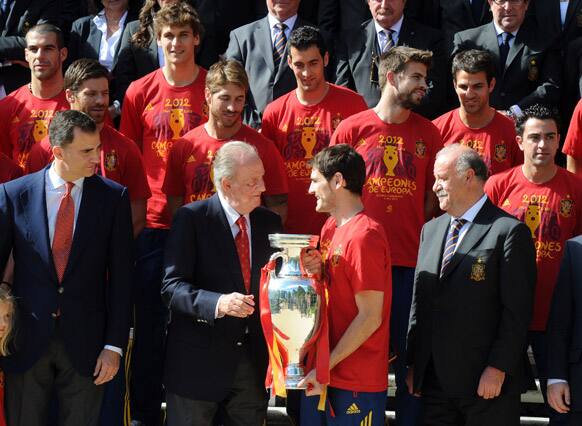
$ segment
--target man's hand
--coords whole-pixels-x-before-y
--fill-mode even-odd
[[[500,395],[501,390],[504,380],[505,376],[504,372],[494,367],[488,366],[483,372],[480,379],[477,393],[481,397],[485,399],[491,399],[496,397]]]
[[[110,381],[114,378],[119,369],[121,356],[117,353],[108,349],[103,349],[100,354],[97,360],[96,365],[93,376],[97,378],[93,381],[95,385],[100,385]]]
[[[322,257],[319,251],[314,248],[307,248],[302,250],[301,257],[301,261],[305,272],[312,275],[321,276],[322,268]]]
[[[406,383],[409,394],[410,394],[416,397],[420,397],[421,395],[420,393],[416,393],[415,394],[413,385],[414,381],[414,371],[413,367],[409,367],[408,370],[406,379]]]
[[[324,386],[317,381],[316,376],[316,369],[312,369],[305,377],[305,378],[298,383],[298,387],[302,388],[305,387],[305,392],[306,396],[310,396],[319,395],[323,393]]]
[[[568,413],[570,410],[570,391],[568,383],[564,382],[558,382],[560,383],[555,383],[547,387],[547,396],[549,405],[555,410],[559,413]]]
[[[244,295],[240,293],[234,292],[222,296],[219,301],[218,308],[218,317],[220,318],[226,315],[241,318],[245,318],[253,314],[255,304],[253,295]]]

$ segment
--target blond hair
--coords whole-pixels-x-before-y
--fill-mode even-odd
[[[213,94],[221,90],[221,88],[228,84],[235,84],[247,91],[249,88],[248,76],[242,64],[235,60],[221,60],[212,65],[208,71],[206,77],[206,88]]]
[[[14,297],[11,294],[4,286],[0,286],[0,304],[9,304],[9,309],[10,317],[8,321],[8,325],[6,330],[4,334],[0,336],[0,356],[5,356],[10,354],[8,347],[11,340],[14,329],[15,305]]]

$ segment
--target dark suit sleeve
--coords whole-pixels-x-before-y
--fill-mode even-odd
[[[501,306],[501,315],[496,339],[493,343],[489,356],[488,365],[492,366],[511,375],[522,360],[527,340],[527,332],[531,319],[536,278],[535,251],[529,230],[522,222],[510,229],[504,241],[500,258],[499,273],[499,286]]]
[[[574,318],[574,300],[573,287],[574,283],[572,273],[574,259],[571,252],[572,248],[571,243],[567,241],[556,286],[553,294],[552,305],[548,325],[548,378],[557,379],[568,380],[568,353],[570,345]]]
[[[72,24],[71,31],[69,37],[68,48],[68,52],[66,61],[67,67],[76,60],[80,58],[80,54],[83,43],[86,42],[87,34],[83,34],[83,23],[81,20],[77,20]]]
[[[346,39],[342,38],[336,45],[335,50],[336,59],[335,78],[335,83],[338,85],[350,88],[350,89],[355,90],[355,84],[350,67],[349,62],[349,58]]]
[[[165,275],[163,280],[161,293],[163,301],[170,311],[204,320],[210,325],[214,325],[216,305],[221,294],[197,288],[195,282],[195,273],[197,266],[197,256],[196,249],[201,245],[197,241],[196,227],[194,214],[188,207],[181,207],[175,214],[166,245],[165,260]]]
[[[415,271],[413,293],[411,307],[409,317],[409,323],[406,344],[406,362],[407,366],[414,366],[414,356],[416,340],[417,320],[418,298],[417,299],[418,276],[417,271]],[[419,247],[423,247],[425,227],[424,225],[421,232]]]
[[[12,214],[11,213],[8,199],[5,188],[5,185],[0,185],[0,275],[3,275],[12,247],[12,235],[13,229],[11,221]]]
[[[561,66],[562,61],[560,52],[555,45],[548,49],[542,65],[540,83],[536,89],[530,94],[518,102],[519,107],[523,109],[538,103],[556,106],[560,104],[560,93],[562,69]],[[523,76],[527,78],[528,75]]]
[[[126,347],[129,333],[131,310],[131,295],[133,268],[133,256],[132,252],[133,240],[130,205],[128,191],[124,187],[119,201],[116,207],[109,244],[108,259],[109,266],[108,271],[108,283],[109,287],[108,298],[108,314],[105,344],[122,348]]]

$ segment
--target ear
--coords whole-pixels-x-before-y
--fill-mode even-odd
[[[201,41],[200,36],[199,34],[195,35],[194,36],[194,46],[199,46]]]
[[[336,190],[340,189],[346,186],[346,184],[345,180],[343,176],[340,172],[336,172],[332,178],[332,187]]]
[[[389,71],[386,76],[386,82],[393,86],[396,86],[396,75],[394,72],[390,71]]]
[[[64,62],[66,59],[68,55],[68,49],[65,47],[63,47],[60,51],[60,58],[61,62]]]
[[[324,55],[323,59],[324,67],[327,67],[329,63],[329,54],[327,51]]]
[[[70,89],[65,89],[65,96],[67,101],[70,105],[73,104],[76,100],[75,96],[72,90]]]
[[[516,137],[516,141],[521,151],[524,151],[523,142],[523,138],[521,136],[517,135]]]
[[[291,52],[289,52],[287,56],[287,63],[290,69],[291,68],[292,70],[292,59]]]
[[[212,95],[210,91],[206,86],[204,90],[204,95],[206,103],[210,106],[212,97]]]
[[[493,91],[496,85],[496,81],[495,77],[493,77],[489,85],[489,93],[491,94]]]
[[[63,151],[62,147],[58,146],[52,146],[51,149],[52,153],[54,158],[59,160],[63,160]]]

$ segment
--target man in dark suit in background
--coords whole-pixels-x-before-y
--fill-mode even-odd
[[[557,106],[559,102],[561,75],[560,53],[554,46],[554,42],[536,29],[535,25],[524,21],[530,0],[511,1],[503,0],[488,0],[493,16],[493,22],[455,34],[453,54],[469,48],[478,48],[490,51],[496,63],[496,85],[491,95],[491,106],[499,110],[506,110],[517,116],[521,115],[523,109],[536,103]]]
[[[267,350],[259,319],[259,285],[260,271],[274,250],[269,247],[268,234],[280,232],[282,228],[279,216],[259,206],[265,189],[263,165],[255,148],[243,142],[228,142],[217,151],[212,167],[217,193],[210,198],[183,206],[177,210],[167,242],[162,297],[170,310],[171,318],[168,328],[164,382],[167,393],[167,426],[210,426],[217,411],[221,408],[227,425],[262,425],[266,418],[267,400],[264,383],[267,365]]]
[[[582,322],[579,309],[582,303],[582,268],[579,261],[582,257],[582,235],[567,241],[559,275],[552,302],[552,307],[548,327],[548,376],[549,376],[547,392],[549,405],[560,413],[569,413],[569,425],[573,426],[582,424],[582,365],[581,361],[582,351]]]
[[[6,413],[9,426],[44,426],[46,422],[49,402],[54,389],[59,401],[59,424],[66,426],[97,425],[105,383],[117,374],[129,334],[130,300],[132,269],[132,230],[129,198],[126,188],[95,174],[95,167],[99,164],[100,140],[95,122],[86,114],[72,110],[57,113],[50,125],[49,134],[54,160],[50,167],[0,186],[0,271],[4,269],[11,250],[14,256],[12,291],[18,303],[19,331],[15,344],[18,349],[14,354],[1,360],[1,368],[6,374]]]
[[[442,112],[442,100],[445,90],[446,61],[444,51],[442,34],[438,31],[423,25],[405,16],[404,11],[405,0],[396,0],[392,2],[387,2],[379,0],[368,0],[368,5],[373,18],[363,23],[359,28],[345,32],[336,49],[337,58],[336,83],[350,88],[356,91],[364,97],[369,107],[375,107],[382,95],[378,83],[378,67],[380,56],[395,46],[406,46],[433,52],[433,65],[428,76],[431,83],[425,100],[415,111],[429,118],[435,118]]]
[[[424,405],[424,425],[470,425],[519,424],[520,394],[524,386],[527,332],[531,316],[536,275],[535,253],[529,229],[522,223],[493,205],[484,194],[483,186],[487,178],[487,167],[477,152],[468,147],[456,144],[445,147],[437,155],[434,168],[435,179],[434,190],[445,214],[429,222],[423,227],[416,271],[407,347],[409,370],[409,391],[422,394]]]
[[[266,0],[267,7],[269,12],[266,17],[239,28],[231,32],[229,45],[225,55],[227,59],[235,59],[243,64],[249,78],[250,88],[244,115],[244,123],[256,128],[260,127],[262,113],[267,104],[290,91],[296,88],[296,81],[293,73],[287,63],[287,51],[286,44],[292,30],[307,24],[297,13],[299,6],[300,0],[290,0],[286,2],[280,2],[276,0]]]

